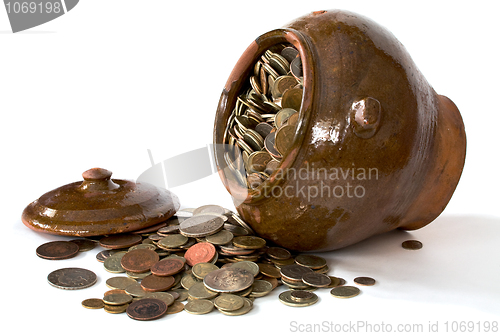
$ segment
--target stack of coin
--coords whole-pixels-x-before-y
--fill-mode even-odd
[[[227,165],[240,184],[251,189],[255,189],[273,173],[279,166],[282,159],[287,153],[294,139],[297,125],[299,121],[299,113],[302,101],[303,89],[302,64],[298,51],[292,45],[276,45],[264,52],[256,63],[249,78],[247,86],[242,89],[242,93],[238,96],[235,106],[226,126],[223,142],[228,145],[228,150],[224,156]]]

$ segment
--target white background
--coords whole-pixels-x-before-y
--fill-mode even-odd
[[[439,332],[445,332],[445,322],[459,321],[500,321],[500,249],[498,245],[500,235],[498,159],[498,99],[499,87],[497,6],[492,2],[475,1],[467,6],[455,2],[321,1],[112,1],[83,0],[69,13],[53,21],[24,32],[12,35],[5,10],[0,7],[0,94],[2,163],[1,198],[3,237],[0,247],[2,264],[2,329],[44,335],[117,334],[256,333],[255,326],[265,326],[265,334],[284,334],[309,324],[354,324],[365,321],[377,327],[390,324],[394,331],[399,323],[422,324],[426,332],[429,324],[439,323]],[[326,290],[317,291],[321,302],[307,308],[291,308],[280,303],[277,298],[280,289],[256,301],[253,311],[245,316],[230,317],[214,312],[204,316],[194,316],[184,312],[147,323],[131,320],[125,314],[117,315],[82,308],[80,302],[86,298],[99,297],[106,291],[105,280],[111,276],[95,258],[98,249],[61,261],[42,260],[35,255],[35,248],[44,242],[62,238],[36,233],[23,226],[19,218],[25,206],[49,190],[80,179],[83,171],[93,167],[110,169],[116,178],[135,179],[150,166],[148,148],[157,162],[211,143],[215,112],[222,89],[236,61],[254,38],[311,11],[340,8],[365,15],[388,28],[406,47],[417,65],[437,92],[451,98],[461,110],[467,133],[467,160],[458,188],[444,213],[426,228],[412,232],[390,232],[342,250],[321,254],[328,260],[332,275],[343,277],[351,284],[355,276],[371,276],[379,282],[373,287],[362,288],[361,296],[347,300],[334,299]],[[210,177],[171,190],[179,196],[183,207],[217,204],[234,209],[230,198],[216,174]],[[98,284],[85,290],[65,291],[51,287],[46,280],[47,274],[61,267],[85,267],[99,274]],[[425,247],[419,251],[405,251],[400,246],[401,242],[410,238],[420,239]]]

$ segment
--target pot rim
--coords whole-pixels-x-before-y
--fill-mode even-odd
[[[214,140],[216,144],[223,144],[223,133],[236,102],[237,97],[241,94],[241,90],[247,82],[249,74],[255,63],[268,48],[281,43],[290,43],[298,50],[301,58],[303,70],[303,93],[298,122],[290,151],[284,155],[277,170],[257,188],[252,190],[241,186],[227,178],[225,171],[220,167],[226,167],[222,152],[226,146],[214,146],[216,164],[221,179],[224,185],[233,198],[241,203],[255,203],[269,197],[273,188],[286,180],[286,170],[291,167],[297,159],[311,119],[311,111],[313,106],[315,76],[313,62],[312,46],[303,34],[292,28],[280,28],[268,32],[256,38],[244,52],[236,64],[224,88],[217,111],[215,122]],[[218,132],[218,128],[223,130]]]

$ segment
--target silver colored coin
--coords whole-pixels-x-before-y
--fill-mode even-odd
[[[208,213],[215,214],[224,215],[226,212],[225,208],[222,207],[217,205],[205,205],[197,208],[193,211],[193,215],[199,215],[204,213]]]
[[[198,215],[187,219],[180,224],[180,230],[181,234],[187,237],[204,237],[216,233],[222,229],[224,225],[224,220],[220,217],[215,216],[211,215]]]
[[[72,290],[81,289],[87,288],[93,285],[97,282],[97,277],[95,273],[89,270],[80,268],[63,268],[52,272],[48,275],[47,279],[49,284],[57,288],[68,290]]]

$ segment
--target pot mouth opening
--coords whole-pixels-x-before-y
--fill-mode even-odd
[[[259,36],[242,55],[230,75],[220,100],[215,123],[215,157],[221,179],[235,201],[240,204],[255,202],[271,195],[274,188],[286,180],[286,173],[296,160],[307,129],[312,101],[313,83],[312,59],[310,46],[301,33],[292,29],[277,29]]]

